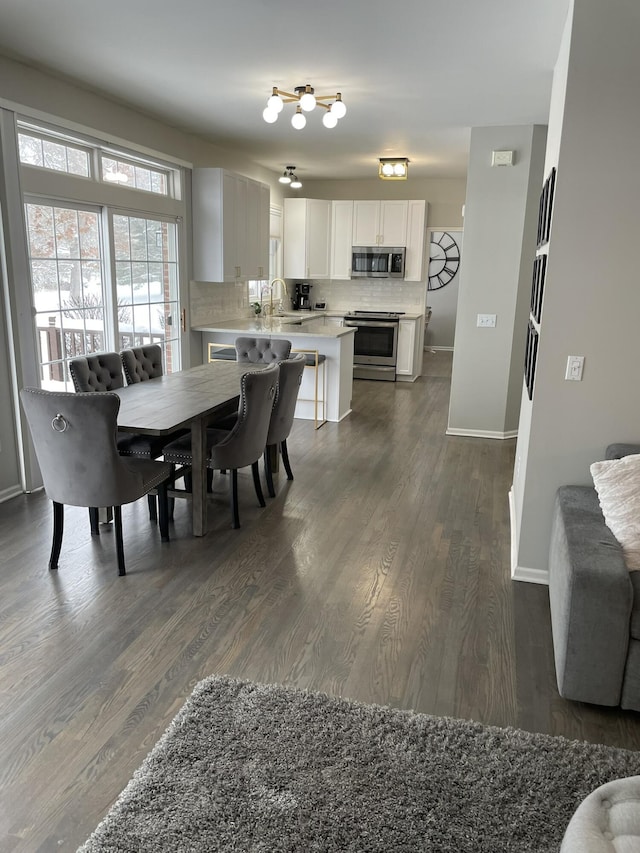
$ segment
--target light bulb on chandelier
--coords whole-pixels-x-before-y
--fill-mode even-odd
[[[334,128],[347,111],[340,92],[333,95],[316,95],[312,85],[307,84],[303,86],[296,86],[293,93],[274,87],[263,112],[263,119],[268,123],[275,123],[285,104],[296,103],[296,110],[291,119],[292,126],[297,130],[303,129],[306,125],[306,118],[303,112],[312,112],[316,106],[324,108],[325,112],[322,121],[325,128]]]
[[[295,173],[295,165],[287,165],[283,174],[279,179],[279,182],[283,184],[288,185],[293,189],[298,189],[302,187],[302,183],[301,182]]]

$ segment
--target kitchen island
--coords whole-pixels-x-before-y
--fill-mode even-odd
[[[293,350],[316,351],[327,359],[320,365],[318,391],[320,410],[324,400],[324,416],[328,421],[339,422],[351,412],[351,405],[353,374],[353,356],[355,329],[343,326],[341,318],[318,313],[301,311],[291,315],[244,318],[191,327],[193,331],[202,332],[203,360],[207,362],[209,343],[233,345],[237,336],[252,336],[291,340]],[[299,418],[315,420],[315,377],[313,368],[304,371],[303,383],[299,395],[295,416]]]

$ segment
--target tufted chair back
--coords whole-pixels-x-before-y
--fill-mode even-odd
[[[304,353],[299,353],[294,356],[279,363],[280,371],[276,399],[271,418],[266,442],[268,446],[279,444],[289,436],[293,423],[296,404],[305,364],[306,358]]]
[[[278,340],[267,338],[260,338],[238,337],[235,341],[235,345],[238,362],[263,363],[267,363],[278,362],[289,357],[291,349],[291,342],[286,340]]]
[[[251,465],[259,460],[265,448],[267,435],[276,393],[279,374],[279,365],[275,363],[263,370],[244,374],[241,380],[241,394],[237,420],[231,432],[225,433],[213,430],[219,440],[211,449],[209,467],[216,469],[236,469]]]
[[[154,344],[125,350],[120,353],[126,379],[128,385],[134,384],[163,375],[162,346]]]
[[[51,392],[35,389],[22,389],[20,395],[33,440],[46,494],[52,501],[62,504],[86,507],[117,506],[136,500],[146,493],[144,478],[135,466],[139,465],[138,461],[126,460],[119,455],[116,443],[117,416],[121,401],[116,394]],[[147,466],[159,465],[160,480],[168,475],[170,466],[146,461]]]
[[[69,362],[69,369],[76,392],[110,391],[125,386],[122,371],[122,364],[118,353],[108,352],[84,357],[77,357]]]

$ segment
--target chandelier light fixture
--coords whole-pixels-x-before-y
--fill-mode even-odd
[[[408,168],[409,160],[404,156],[399,158],[379,158],[379,168],[378,177],[384,180],[406,180],[408,175]]]
[[[296,103],[296,109],[291,119],[291,124],[295,129],[300,130],[306,126],[306,117],[303,113],[313,111],[316,106],[321,107],[326,111],[322,119],[323,125],[328,128],[333,128],[346,113],[346,107],[339,92],[334,95],[316,95],[313,87],[308,84],[304,86],[297,86],[292,94],[273,86],[272,94],[267,101],[267,105],[263,112],[263,118],[268,123],[274,123],[283,109],[285,104]]]
[[[295,165],[290,165],[285,167],[283,175],[279,178],[279,182],[283,184],[288,185],[293,189],[300,189],[303,185],[295,173]]]

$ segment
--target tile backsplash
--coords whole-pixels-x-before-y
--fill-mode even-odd
[[[426,302],[426,282],[408,282],[384,279],[359,279],[355,280],[308,280],[312,284],[311,303],[326,302],[329,311],[373,310],[394,310],[415,313],[423,313]],[[211,322],[229,320],[251,315],[246,282],[228,283],[217,283],[191,281],[190,286],[190,326],[206,325]],[[289,293],[294,293],[294,280],[286,280]]]
[[[419,313],[423,311],[426,303],[426,282],[408,282],[384,279],[359,279],[339,281],[322,280],[312,281],[312,305],[321,300],[326,302],[329,311],[370,310],[393,310]]]
[[[250,311],[247,285],[245,282],[221,283],[190,281],[190,322],[191,326],[205,325],[214,321],[230,320],[249,315]]]

